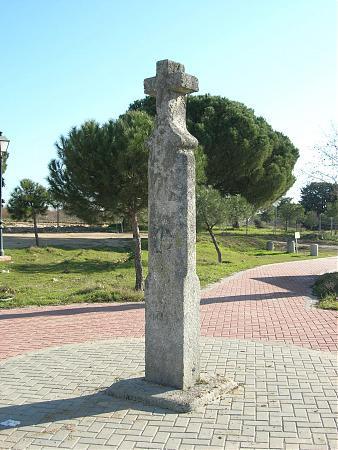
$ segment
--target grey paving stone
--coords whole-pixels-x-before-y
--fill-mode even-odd
[[[336,449],[335,392],[336,382],[335,374],[336,364],[335,355],[277,344],[206,338],[202,340],[202,371],[209,372],[215,370],[221,375],[234,377],[236,381],[242,380],[244,374],[245,384],[237,389],[226,398],[195,412],[187,414],[176,414],[132,402],[116,401],[106,395],[105,391],[117,377],[127,377],[131,374],[142,372],[144,344],[142,339],[118,339],[52,348],[8,359],[0,364],[1,376],[1,392],[0,421],[10,418],[21,421],[20,427],[12,429],[0,428],[0,449],[33,450],[44,450],[58,448],[82,450],[106,448],[129,450],[133,448],[173,450],[224,449],[228,450],[249,449],[272,449],[305,450]]]

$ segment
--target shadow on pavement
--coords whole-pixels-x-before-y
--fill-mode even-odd
[[[170,414],[170,411],[160,408],[152,406],[148,406],[137,402],[125,400],[120,400],[108,395],[108,391],[112,387],[89,395],[84,395],[77,397],[64,399],[50,400],[19,405],[13,405],[0,408],[0,423],[9,419],[21,422],[15,427],[0,426],[0,431],[8,428],[12,429],[41,424],[53,422],[65,421],[81,417],[95,416],[99,414],[112,414],[120,410],[124,410],[129,407],[142,411],[155,412]]]
[[[291,276],[281,276],[265,277],[253,278],[253,280],[259,281],[277,287],[301,296],[311,294],[311,287],[314,283],[317,278],[317,275],[293,275]]]
[[[71,308],[35,311],[19,313],[0,314],[0,320],[12,319],[21,318],[28,318],[40,316],[63,316],[89,313],[108,312],[116,312],[132,310],[139,309],[144,309],[144,302],[140,303],[122,304],[118,304],[99,306],[91,306]]]
[[[290,297],[294,297],[297,296],[293,293],[284,291],[282,292],[260,293],[256,294],[252,294],[232,296],[214,297],[203,299],[201,301],[201,305],[204,305],[218,303],[225,303],[245,301],[271,300]]]

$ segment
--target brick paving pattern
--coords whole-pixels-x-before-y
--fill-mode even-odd
[[[228,376],[240,383],[240,387],[223,399],[196,412],[185,414],[177,414],[131,402],[116,400],[106,395],[105,390],[116,378],[142,375],[144,367],[144,341],[138,338],[115,339],[54,347],[11,358],[0,363],[1,384],[0,409],[0,422],[9,418],[22,422],[15,428],[0,428],[0,449],[17,449],[44,450],[56,448],[83,450],[116,449],[212,450],[261,449],[317,450],[337,449],[336,419],[337,403],[334,391],[336,362],[333,353],[315,351],[282,344],[217,338],[202,338],[202,366],[204,371]]]
[[[240,339],[278,341],[314,349],[329,351],[337,350],[336,327],[337,312],[321,310],[311,307],[308,295],[316,275],[329,271],[337,270],[337,258],[324,258],[263,266],[255,268],[225,279],[213,286],[203,291],[201,310],[202,335],[207,336],[236,338]],[[144,304],[104,304],[76,305],[0,310],[0,359],[51,346],[117,337],[141,337],[144,333]]]
[[[337,332],[337,312],[314,308],[310,298],[312,286],[318,274],[338,270],[337,258],[326,258],[307,261],[286,263],[263,266],[246,271],[224,280],[204,292],[202,304],[202,333],[208,336],[218,336],[245,339],[279,341],[309,348],[326,351],[338,351]]]
[[[338,450],[337,432],[336,359],[332,351],[336,349],[336,312],[314,309],[310,296],[310,288],[317,274],[337,269],[337,258],[327,258],[259,267],[230,277],[204,290],[201,307],[202,333],[204,337],[202,343],[202,371],[234,378],[241,386],[221,400],[190,414],[177,414],[136,403],[113,399],[104,392],[116,379],[131,376],[144,376],[144,304],[101,304],[58,306],[42,308],[13,309],[0,312],[0,423],[9,419],[21,421],[15,428],[0,426],[0,450],[11,449],[47,450],[52,448],[97,450],[102,449],[161,449],[166,450],[243,449]]]

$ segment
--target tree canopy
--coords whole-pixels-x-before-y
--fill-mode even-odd
[[[328,204],[337,201],[337,185],[332,183],[324,182],[313,182],[301,189],[301,203],[305,210],[306,211],[315,211],[318,215],[326,212]]]
[[[255,212],[255,208],[242,196],[239,194],[234,195],[225,197],[225,202],[227,213],[227,218],[230,223],[236,228],[240,226],[240,222],[245,219],[247,224],[249,220]]]
[[[89,223],[94,223],[104,218],[113,218],[115,214],[127,214],[131,211],[138,211],[147,205],[147,177],[148,151],[145,143],[153,128],[153,121],[147,114],[139,112],[125,114],[115,121],[112,120],[102,125],[90,120],[79,127],[73,127],[67,136],[61,136],[56,145],[58,158],[51,161],[49,165],[49,175],[48,180],[55,199],[61,202],[66,210],[76,215]]]
[[[291,221],[293,220],[297,221],[303,218],[304,214],[304,208],[300,204],[292,202],[292,198],[288,197],[286,197],[280,200],[278,207],[278,213],[281,218],[285,221],[285,230],[288,231],[288,227]]]
[[[199,141],[207,157],[206,168],[207,183],[218,189],[224,195],[232,195],[241,194],[256,208],[271,204],[282,196],[291,187],[295,180],[292,171],[299,155],[298,151],[287,137],[281,133],[273,130],[271,126],[261,117],[257,117],[252,109],[248,108],[243,104],[218,96],[200,95],[198,96],[189,96],[187,102],[187,126],[189,130]],[[151,97],[147,97],[130,105],[130,110],[142,110],[151,115],[155,115],[155,100]]]
[[[37,216],[47,212],[49,201],[49,195],[47,190],[40,184],[36,183],[29,179],[23,179],[20,183],[14,190],[11,195],[7,205],[8,211],[14,219],[21,220],[33,219],[36,245],[39,246],[38,232],[37,227]]]
[[[49,165],[49,175],[48,179],[54,198],[62,203],[65,209],[90,223],[94,223],[103,219],[113,219],[116,214],[128,216],[132,224],[135,241],[135,249],[136,289],[143,289],[143,280],[141,260],[141,242],[138,224],[138,214],[147,204],[147,197],[148,186],[147,181],[148,151],[146,142],[153,128],[153,119],[144,112],[136,111],[127,113],[115,121],[112,120],[102,125],[94,121],[85,122],[80,128],[73,127],[67,136],[61,136],[56,144],[58,158],[51,161]]]

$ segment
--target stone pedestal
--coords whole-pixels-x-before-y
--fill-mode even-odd
[[[269,251],[273,251],[275,247],[274,246],[274,242],[272,241],[268,241],[266,245],[266,249]]]
[[[200,368],[200,350],[199,346],[200,328],[199,308],[200,304],[200,284],[196,273],[195,186],[195,169],[194,150],[199,142],[186,130],[186,94],[198,91],[198,80],[194,77],[186,74],[183,65],[172,61],[164,60],[157,63],[156,77],[144,80],[145,94],[156,96],[156,127],[150,140],[149,173],[149,226],[148,237],[149,249],[148,276],[146,281],[145,300],[145,375],[147,381],[182,389],[190,388],[199,377]]]
[[[287,243],[287,253],[295,253],[296,251],[295,241],[291,240],[290,239]]]
[[[310,247],[310,255],[313,256],[318,256],[319,248],[318,244],[311,244]]]
[[[116,381],[107,391],[108,394],[116,398],[132,400],[138,402],[148,405],[168,409],[180,413],[189,412],[221,399],[234,389],[238,387],[238,383],[225,377],[217,375],[212,377],[205,374],[198,383],[185,390],[175,389],[145,381],[144,378],[138,377]]]

